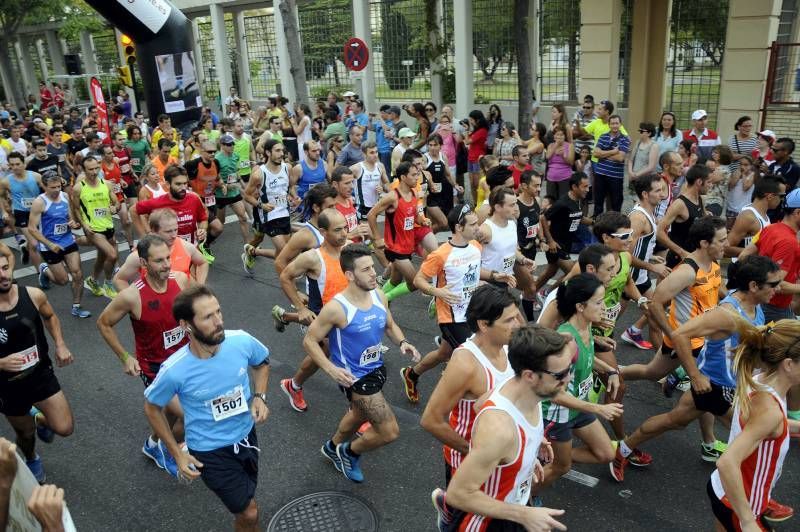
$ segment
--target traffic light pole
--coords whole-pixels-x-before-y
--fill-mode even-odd
[[[139,93],[137,85],[135,62],[129,62],[129,68],[132,88],[137,111],[140,111],[144,113],[142,106],[141,108]]]

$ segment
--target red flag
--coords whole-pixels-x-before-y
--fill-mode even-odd
[[[104,99],[101,82],[93,76],[90,81],[90,90],[92,99],[98,114],[98,131],[102,131],[105,135],[102,143],[110,145],[112,142],[109,125],[107,104]]]

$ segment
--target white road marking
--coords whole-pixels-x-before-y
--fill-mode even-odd
[[[588,487],[595,487],[599,483],[599,479],[595,477],[579,472],[573,469],[572,469],[562,477],[565,478]]]

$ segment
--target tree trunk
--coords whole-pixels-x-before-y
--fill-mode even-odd
[[[283,30],[286,36],[288,52],[291,65],[290,68],[295,89],[296,99],[296,103],[309,104],[309,99],[305,66],[300,40],[298,20],[296,16],[296,0],[281,0],[279,7],[281,13],[283,24]]]
[[[528,138],[530,128],[528,126],[532,119],[532,97],[533,91],[532,68],[532,59],[530,54],[529,35],[531,19],[529,15],[529,0],[514,0],[514,38],[518,69],[518,130],[524,139]]]
[[[570,35],[568,42],[568,100],[573,101],[578,101],[577,76],[577,58],[578,33],[575,32]]]
[[[18,109],[24,110],[25,104],[24,91],[19,84],[20,78],[15,78],[12,65],[9,54],[14,53],[14,49],[10,40],[4,39],[0,39],[0,75],[2,79],[7,80],[13,92],[5,95],[6,100],[13,102]]]

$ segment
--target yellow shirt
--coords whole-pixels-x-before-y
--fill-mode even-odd
[[[177,129],[173,128],[172,142],[173,140],[174,144],[170,152],[171,156],[178,160],[180,159],[180,147],[179,142],[180,138]],[[156,128],[153,133],[151,143],[151,147],[154,153],[158,153],[158,141],[163,137],[163,133],[160,128]]]

